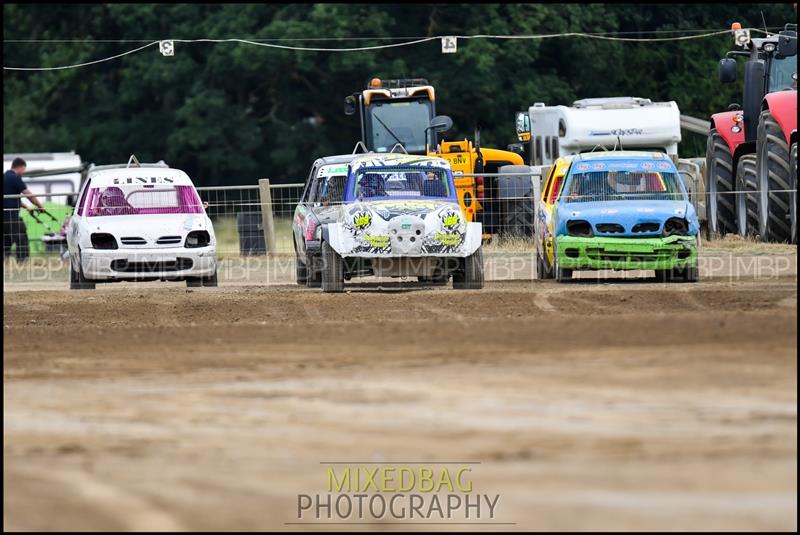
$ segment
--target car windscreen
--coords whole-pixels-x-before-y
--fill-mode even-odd
[[[560,196],[563,201],[568,202],[622,201],[629,200],[685,200],[684,193],[679,183],[680,179],[673,167],[669,171],[644,168],[640,165],[636,169],[625,170],[613,165],[611,169],[592,169],[601,166],[593,164],[581,164],[587,167],[571,174]]]
[[[179,214],[198,214],[204,211],[201,200],[192,186],[188,185],[180,185],[176,186],[160,184],[151,185],[119,185],[91,188],[87,199],[86,212],[88,217],[123,215]]]
[[[353,189],[352,194],[353,199],[382,198],[453,198],[454,194],[449,175],[446,169],[435,167],[408,166],[406,167],[363,167],[357,170],[352,185]]]

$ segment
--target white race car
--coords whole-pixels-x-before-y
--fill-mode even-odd
[[[294,227],[298,266],[298,281],[315,287],[318,282],[324,292],[342,292],[346,280],[360,276],[405,277],[416,276],[420,282],[444,284],[451,278],[455,289],[481,289],[484,285],[481,223],[469,222],[462,214],[450,165],[446,160],[434,157],[368,153],[354,158],[333,157],[317,161],[295,214]]]
[[[139,164],[133,156],[129,164],[92,167],[81,190],[67,232],[67,238],[71,268],[70,289],[93,289],[96,282],[159,280],[185,280],[188,286],[217,286],[216,239],[212,224],[198,193],[189,177],[181,170],[169,168],[166,164]]]

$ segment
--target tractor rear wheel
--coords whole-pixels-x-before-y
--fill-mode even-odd
[[[790,219],[792,190],[796,178],[791,176],[790,157],[790,148],[779,125],[772,115],[769,109],[760,112],[757,137],[757,170],[759,185],[759,205],[760,209],[759,234],[763,241],[787,242],[791,240],[791,223]]]
[[[797,141],[791,145],[790,154],[790,164],[792,184],[791,189],[795,190],[790,193],[791,198],[790,211],[791,233],[791,244],[797,244],[797,175]]]
[[[733,156],[722,136],[718,134],[716,129],[711,129],[708,135],[706,161],[706,190],[708,197],[708,239],[722,238],[725,233],[736,231],[735,204],[733,193],[734,189]]]
[[[742,236],[757,235],[759,227],[758,202],[758,185],[756,169],[756,154],[748,154],[741,157],[738,162],[736,172],[736,209],[738,233]]]

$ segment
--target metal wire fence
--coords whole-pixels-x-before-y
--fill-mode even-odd
[[[262,182],[255,185],[203,187],[197,188],[207,214],[212,221],[217,241],[217,255],[222,266],[240,280],[262,281],[271,280],[292,281],[294,276],[295,236],[292,219],[305,189],[305,183],[266,184]],[[482,222],[487,278],[535,278],[536,230],[543,175],[550,167],[543,166],[515,172],[456,175],[456,197],[461,205],[465,219]],[[77,199],[77,192],[61,192],[37,195],[47,208],[45,213],[32,213],[23,208],[18,215],[4,208],[4,280],[29,280],[35,276],[9,259],[26,257],[40,266],[39,274],[46,272],[64,280],[68,277],[68,252],[66,236],[73,207],[68,204],[68,199]],[[681,169],[692,203],[699,207],[706,201],[703,180],[691,166],[687,169]],[[313,185],[309,185],[307,201],[312,205],[335,205],[342,200],[316,195]],[[25,236],[27,244],[7,239],[14,233]],[[4,195],[4,199],[25,197]]]

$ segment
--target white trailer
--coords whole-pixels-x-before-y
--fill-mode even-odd
[[[676,102],[653,102],[649,99],[637,97],[607,97],[603,98],[589,98],[576,101],[570,107],[561,105],[547,106],[541,102],[536,102],[525,112],[518,112],[516,116],[517,139],[527,144],[510,145],[508,149],[522,154],[530,166],[549,166],[559,157],[600,150],[629,149],[659,151],[670,155],[680,170],[689,189],[691,198],[700,219],[705,220],[704,188],[700,167],[693,161],[678,159],[678,144],[681,140],[681,114]]]
[[[547,165],[559,157],[590,151],[600,146],[610,151],[615,148],[659,150],[671,155],[677,155],[677,145],[681,140],[679,108],[675,102],[653,102],[649,99],[634,97],[611,97],[607,98],[591,98],[575,101],[571,107],[561,105],[549,106],[537,101],[527,112],[519,112],[517,118],[517,135],[522,140],[530,140],[530,165]]]
[[[73,151],[60,153],[16,153],[4,154],[4,171],[10,169],[13,158],[20,157],[26,161],[27,166],[23,179],[33,194],[38,195],[75,193],[80,189],[84,165],[79,155]],[[60,204],[68,204],[68,196],[64,195],[41,198],[45,201]]]

